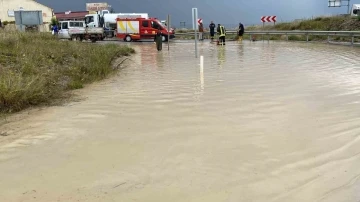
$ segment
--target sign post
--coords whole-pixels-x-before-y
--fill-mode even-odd
[[[263,16],[261,17],[261,21],[263,24],[263,31],[265,31],[265,22],[273,22],[275,26],[276,21],[276,17],[278,16]],[[264,39],[262,36],[263,40],[264,40]]]
[[[169,32],[171,27],[170,24],[171,24],[170,20],[170,16],[168,13],[167,20],[167,25],[168,33],[167,31],[168,35],[167,39],[168,41],[168,52],[169,50],[170,35]]]
[[[347,6],[348,8],[348,13],[346,14],[351,14],[350,11],[350,0],[328,0],[328,7],[338,7]],[[343,2],[347,2],[346,4]]]
[[[197,8],[192,8],[193,18],[193,27],[194,31],[195,43],[195,57],[196,59],[198,54],[197,47],[197,26],[198,12]]]
[[[202,24],[202,19],[200,18],[198,19],[197,20],[197,24],[198,22],[197,26],[198,24],[197,29],[200,25],[201,22]],[[199,40],[202,40],[204,38],[200,38],[200,29],[199,31]],[[203,33],[201,36],[203,37]]]

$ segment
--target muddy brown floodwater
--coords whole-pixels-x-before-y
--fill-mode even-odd
[[[199,59],[194,58],[193,43],[172,43],[168,53],[166,45],[162,52],[157,52],[153,43],[134,43],[137,52],[128,67],[115,77],[80,90],[84,100],[41,110],[22,119],[2,126],[10,133],[9,137],[0,137],[0,201],[9,202],[94,201],[201,202],[276,202],[304,201],[341,202],[359,202],[360,195],[360,49],[356,48],[329,45],[279,42],[269,43],[245,41],[241,44],[229,41],[225,47],[218,47],[205,42],[199,44],[200,54],[204,56],[204,74],[199,73]]]

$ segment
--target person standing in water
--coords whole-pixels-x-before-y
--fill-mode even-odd
[[[244,27],[242,23],[240,21],[239,25],[238,32],[239,39],[237,40],[242,41],[243,40],[243,36],[245,29],[244,31]]]
[[[158,51],[161,51],[162,49],[162,33],[159,27],[155,37],[156,46]]]
[[[213,42],[215,33],[215,28],[216,26],[212,20],[209,26],[210,32],[211,42]]]
[[[225,27],[219,24],[218,23],[217,32],[219,36],[219,45],[225,45],[225,41],[226,31]]]
[[[199,40],[203,40],[203,35],[204,29],[202,21],[199,25]]]

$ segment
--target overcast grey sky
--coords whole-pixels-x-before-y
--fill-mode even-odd
[[[172,19],[172,25],[179,26],[180,21],[185,21],[187,25],[191,24],[192,15],[191,10],[194,6],[198,8],[199,16],[203,19],[205,24],[214,19],[215,23],[230,24],[236,24],[240,21],[246,25],[256,24],[260,24],[260,17],[264,15],[274,15],[278,16],[278,22],[283,21],[290,21],[296,19],[329,14],[347,13],[347,7],[337,8],[327,8],[328,0],[220,0],[145,0],[71,0],[37,0],[38,2],[53,8],[56,12],[69,11],[80,11],[85,10],[85,3],[106,2],[112,6],[116,12],[143,12],[148,13],[152,17],[156,17],[162,19],[166,19],[167,14],[170,14]],[[360,0],[351,0],[351,4],[360,3]]]

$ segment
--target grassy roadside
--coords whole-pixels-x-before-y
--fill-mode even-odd
[[[302,30],[325,31],[360,31],[360,17],[342,16],[332,16],[330,17],[318,17],[311,19],[289,22],[282,23],[278,23],[275,25],[268,25],[263,28],[262,26],[252,26],[245,28],[248,30]]]
[[[105,78],[117,70],[113,66],[112,62],[117,58],[123,56],[128,56],[136,51],[126,46],[121,46],[113,44],[99,45],[69,41],[60,41],[47,33],[30,33],[6,32],[0,31],[0,113],[6,113],[19,111],[28,107],[48,103],[56,99],[62,98],[68,90],[81,88],[86,84]]]
[[[342,16],[332,16],[330,17],[318,17],[311,19],[289,22],[282,23],[278,23],[275,25],[268,25],[264,27],[260,26],[254,26],[246,27],[246,30],[250,31],[271,30],[277,30],[281,31],[290,30],[296,30],[327,31],[360,31],[360,17]],[[306,36],[302,35],[292,35],[287,39],[290,41],[306,41]],[[327,41],[327,36],[309,36],[309,41]],[[351,37],[331,37],[331,41],[351,42]],[[270,36],[270,40],[286,40],[286,36],[282,35],[275,36]],[[360,39],[355,37],[355,42],[359,42]],[[255,36],[259,39],[263,38],[260,34],[259,36]],[[268,36],[264,36],[264,39],[267,40]],[[249,36],[246,37],[249,38]]]
[[[250,37],[246,32],[247,31],[277,30],[281,31],[302,30],[325,31],[360,31],[360,17],[342,16],[333,16],[329,17],[318,17],[311,19],[289,22],[282,23],[278,23],[274,26],[275,25],[266,25],[264,28],[262,25],[258,26],[251,26],[245,27],[244,39],[249,41]],[[306,36],[300,35],[290,35],[288,39],[290,41],[306,41]],[[309,41],[327,41],[327,36],[309,36]],[[331,37],[331,41],[337,41],[350,42],[352,38],[348,37]],[[286,40],[286,35],[271,35],[269,40]],[[194,39],[194,36],[186,36],[180,35],[175,37],[177,39]],[[226,38],[231,40],[233,39],[237,40],[237,36],[232,34],[228,34]],[[193,30],[177,30],[176,33],[180,33],[193,32]],[[263,35],[257,35],[255,36],[258,40],[262,40]],[[360,38],[355,38],[355,42],[360,42]],[[264,40],[268,40],[268,36],[264,36]]]

